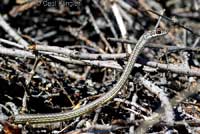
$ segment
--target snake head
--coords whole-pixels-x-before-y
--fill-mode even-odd
[[[166,35],[168,32],[169,31],[159,28],[157,28],[157,29],[149,31],[144,34],[144,39],[149,40],[147,39],[151,39],[157,37]]]

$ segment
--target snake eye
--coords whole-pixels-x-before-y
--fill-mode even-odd
[[[156,30],[156,34],[161,34],[161,29],[159,28],[157,29]]]

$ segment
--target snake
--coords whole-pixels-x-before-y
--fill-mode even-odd
[[[104,105],[116,96],[121,89],[122,89],[126,82],[133,68],[138,56],[142,50],[145,44],[151,39],[166,35],[168,32],[169,31],[162,29],[159,28],[145,32],[141,35],[134,48],[130,54],[128,61],[122,74],[116,84],[106,93],[100,97],[93,101],[89,103],[84,106],[79,107],[81,108],[71,110],[69,111],[55,113],[31,114],[18,114],[11,117],[14,124],[31,124],[50,123],[55,122],[68,121],[87,113],[91,112],[97,108]]]

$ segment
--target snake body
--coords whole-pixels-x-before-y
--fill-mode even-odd
[[[147,32],[145,32],[139,39],[132,52],[129,57],[128,62],[124,70],[124,71],[118,81],[111,90],[110,90],[105,94],[92,102],[88,104],[77,109],[65,112],[56,113],[40,114],[23,114],[15,115],[13,118],[13,123],[18,124],[24,124],[28,123],[29,124],[46,123],[64,121],[66,121],[82,115],[91,111],[92,111],[99,106],[100,106],[111,100],[113,98],[114,98],[124,85],[126,82],[130,74],[138,56],[146,42],[153,38],[165,35],[168,32],[160,30],[156,29],[158,30],[154,30]]]

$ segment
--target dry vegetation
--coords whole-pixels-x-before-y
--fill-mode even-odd
[[[200,97],[198,92],[200,88],[199,78],[200,74],[200,0],[194,0],[100,0],[57,0],[53,1],[47,0],[0,0],[0,124],[0,133],[10,134],[15,133],[44,133],[61,134],[98,133],[102,134],[107,133],[178,133],[182,134],[191,133],[200,133]],[[169,30],[166,36],[152,40],[146,44],[138,58],[134,68],[128,80],[121,91],[108,103],[88,113],[68,121],[59,122],[47,124],[18,124],[13,121],[15,115],[35,113],[39,114],[46,113],[57,113],[77,108],[90,103],[107,92],[112,89],[124,70],[129,56],[139,38],[144,32],[158,28]]]

